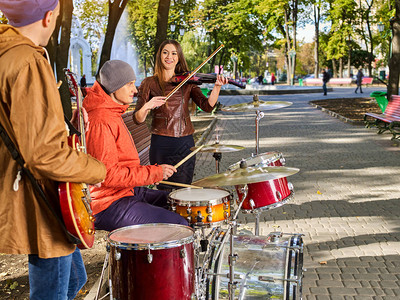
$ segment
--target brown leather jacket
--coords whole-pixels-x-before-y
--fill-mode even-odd
[[[179,89],[171,98],[169,98],[166,104],[158,108],[151,111],[152,119],[151,132],[154,134],[173,137],[180,137],[193,134],[194,128],[190,119],[189,106],[190,97],[204,112],[211,112],[214,108],[208,104],[208,99],[202,93],[201,89],[196,84],[186,84]],[[135,111],[139,110],[146,102],[157,96],[167,95],[176,85],[169,83],[166,84],[164,93],[161,88],[156,78],[153,76],[143,80],[139,88],[137,101]],[[134,116],[134,122],[138,123]]]

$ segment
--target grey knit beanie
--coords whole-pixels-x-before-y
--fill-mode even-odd
[[[110,60],[105,62],[100,70],[99,75],[99,82],[110,94],[114,92],[122,87],[126,84],[137,79],[134,71],[132,67],[127,63],[123,61],[119,60]]]

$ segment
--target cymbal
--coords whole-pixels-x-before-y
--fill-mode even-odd
[[[292,102],[282,101],[252,101],[254,102],[236,104],[234,105],[224,107],[220,110],[227,112],[238,112],[255,111],[259,110],[260,111],[264,111],[277,109],[289,106],[293,105],[292,104]]]
[[[289,176],[297,173],[299,170],[298,168],[294,168],[284,167],[278,166],[280,167],[253,167],[239,168],[235,170],[217,174],[209,176],[191,183],[196,186],[207,187],[230,186],[246,184],[273,180]]]
[[[246,148],[242,146],[230,145],[226,145],[217,143],[213,143],[215,144],[204,145],[200,152],[222,153],[228,152],[232,152],[239,151],[244,149]],[[192,151],[193,151],[199,148],[200,147],[193,147],[189,149]]]

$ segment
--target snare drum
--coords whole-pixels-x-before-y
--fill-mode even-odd
[[[234,266],[234,280],[238,282],[235,291],[235,299],[273,299],[294,300],[301,299],[302,295],[303,259],[303,243],[301,234],[283,234],[279,232],[274,232],[267,236],[239,235],[234,236],[234,252],[238,254]],[[228,299],[229,267],[229,243],[229,236],[223,246],[222,250],[218,258],[212,260],[212,264],[209,288],[207,299]],[[218,238],[217,244],[222,241],[223,232]],[[215,249],[214,255],[218,252]]]
[[[284,204],[292,198],[293,194],[293,185],[284,177],[278,179],[248,184],[248,193],[242,205],[242,209],[244,213],[249,213],[255,210],[260,210],[260,211],[278,207]],[[277,152],[266,152],[244,160],[248,167],[265,167],[282,166],[286,163],[281,153]],[[238,196],[240,202],[243,198],[242,185],[236,185],[236,189]],[[240,161],[230,166],[228,169],[232,171],[240,168]]]
[[[109,298],[122,300],[129,299],[142,299],[146,300],[161,299],[193,299],[195,295],[194,243],[194,230],[187,226],[171,224],[145,224],[125,227],[112,231],[108,236],[108,243],[110,247],[110,266],[111,282],[110,291],[113,295]]]
[[[179,189],[170,193],[169,196],[170,209],[175,212],[186,218],[190,224],[197,226],[205,226],[212,227],[219,224],[230,217],[230,206],[231,194],[226,190],[218,188],[205,188],[201,189],[183,188],[184,189]]]

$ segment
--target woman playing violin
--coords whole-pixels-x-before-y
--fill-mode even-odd
[[[184,73],[189,71],[180,44],[174,40],[165,40],[160,46],[156,56],[155,69],[154,76],[146,78],[141,84],[139,88],[138,97],[134,117],[135,122],[140,123],[144,122],[150,111],[152,116],[151,133],[150,164],[169,164],[174,165],[191,153],[190,148],[194,146],[194,142],[193,138],[194,128],[191,122],[189,110],[189,100],[192,99],[204,112],[211,112],[217,102],[221,86],[228,83],[228,80],[222,76],[218,75],[213,89],[208,99],[203,95],[200,88],[195,84],[188,84],[184,85],[165,102],[165,96],[177,86],[173,81],[174,75]],[[195,162],[195,157],[193,157],[179,167],[178,172],[169,178],[169,181],[190,184],[193,178]],[[159,188],[167,188],[160,185]]]

